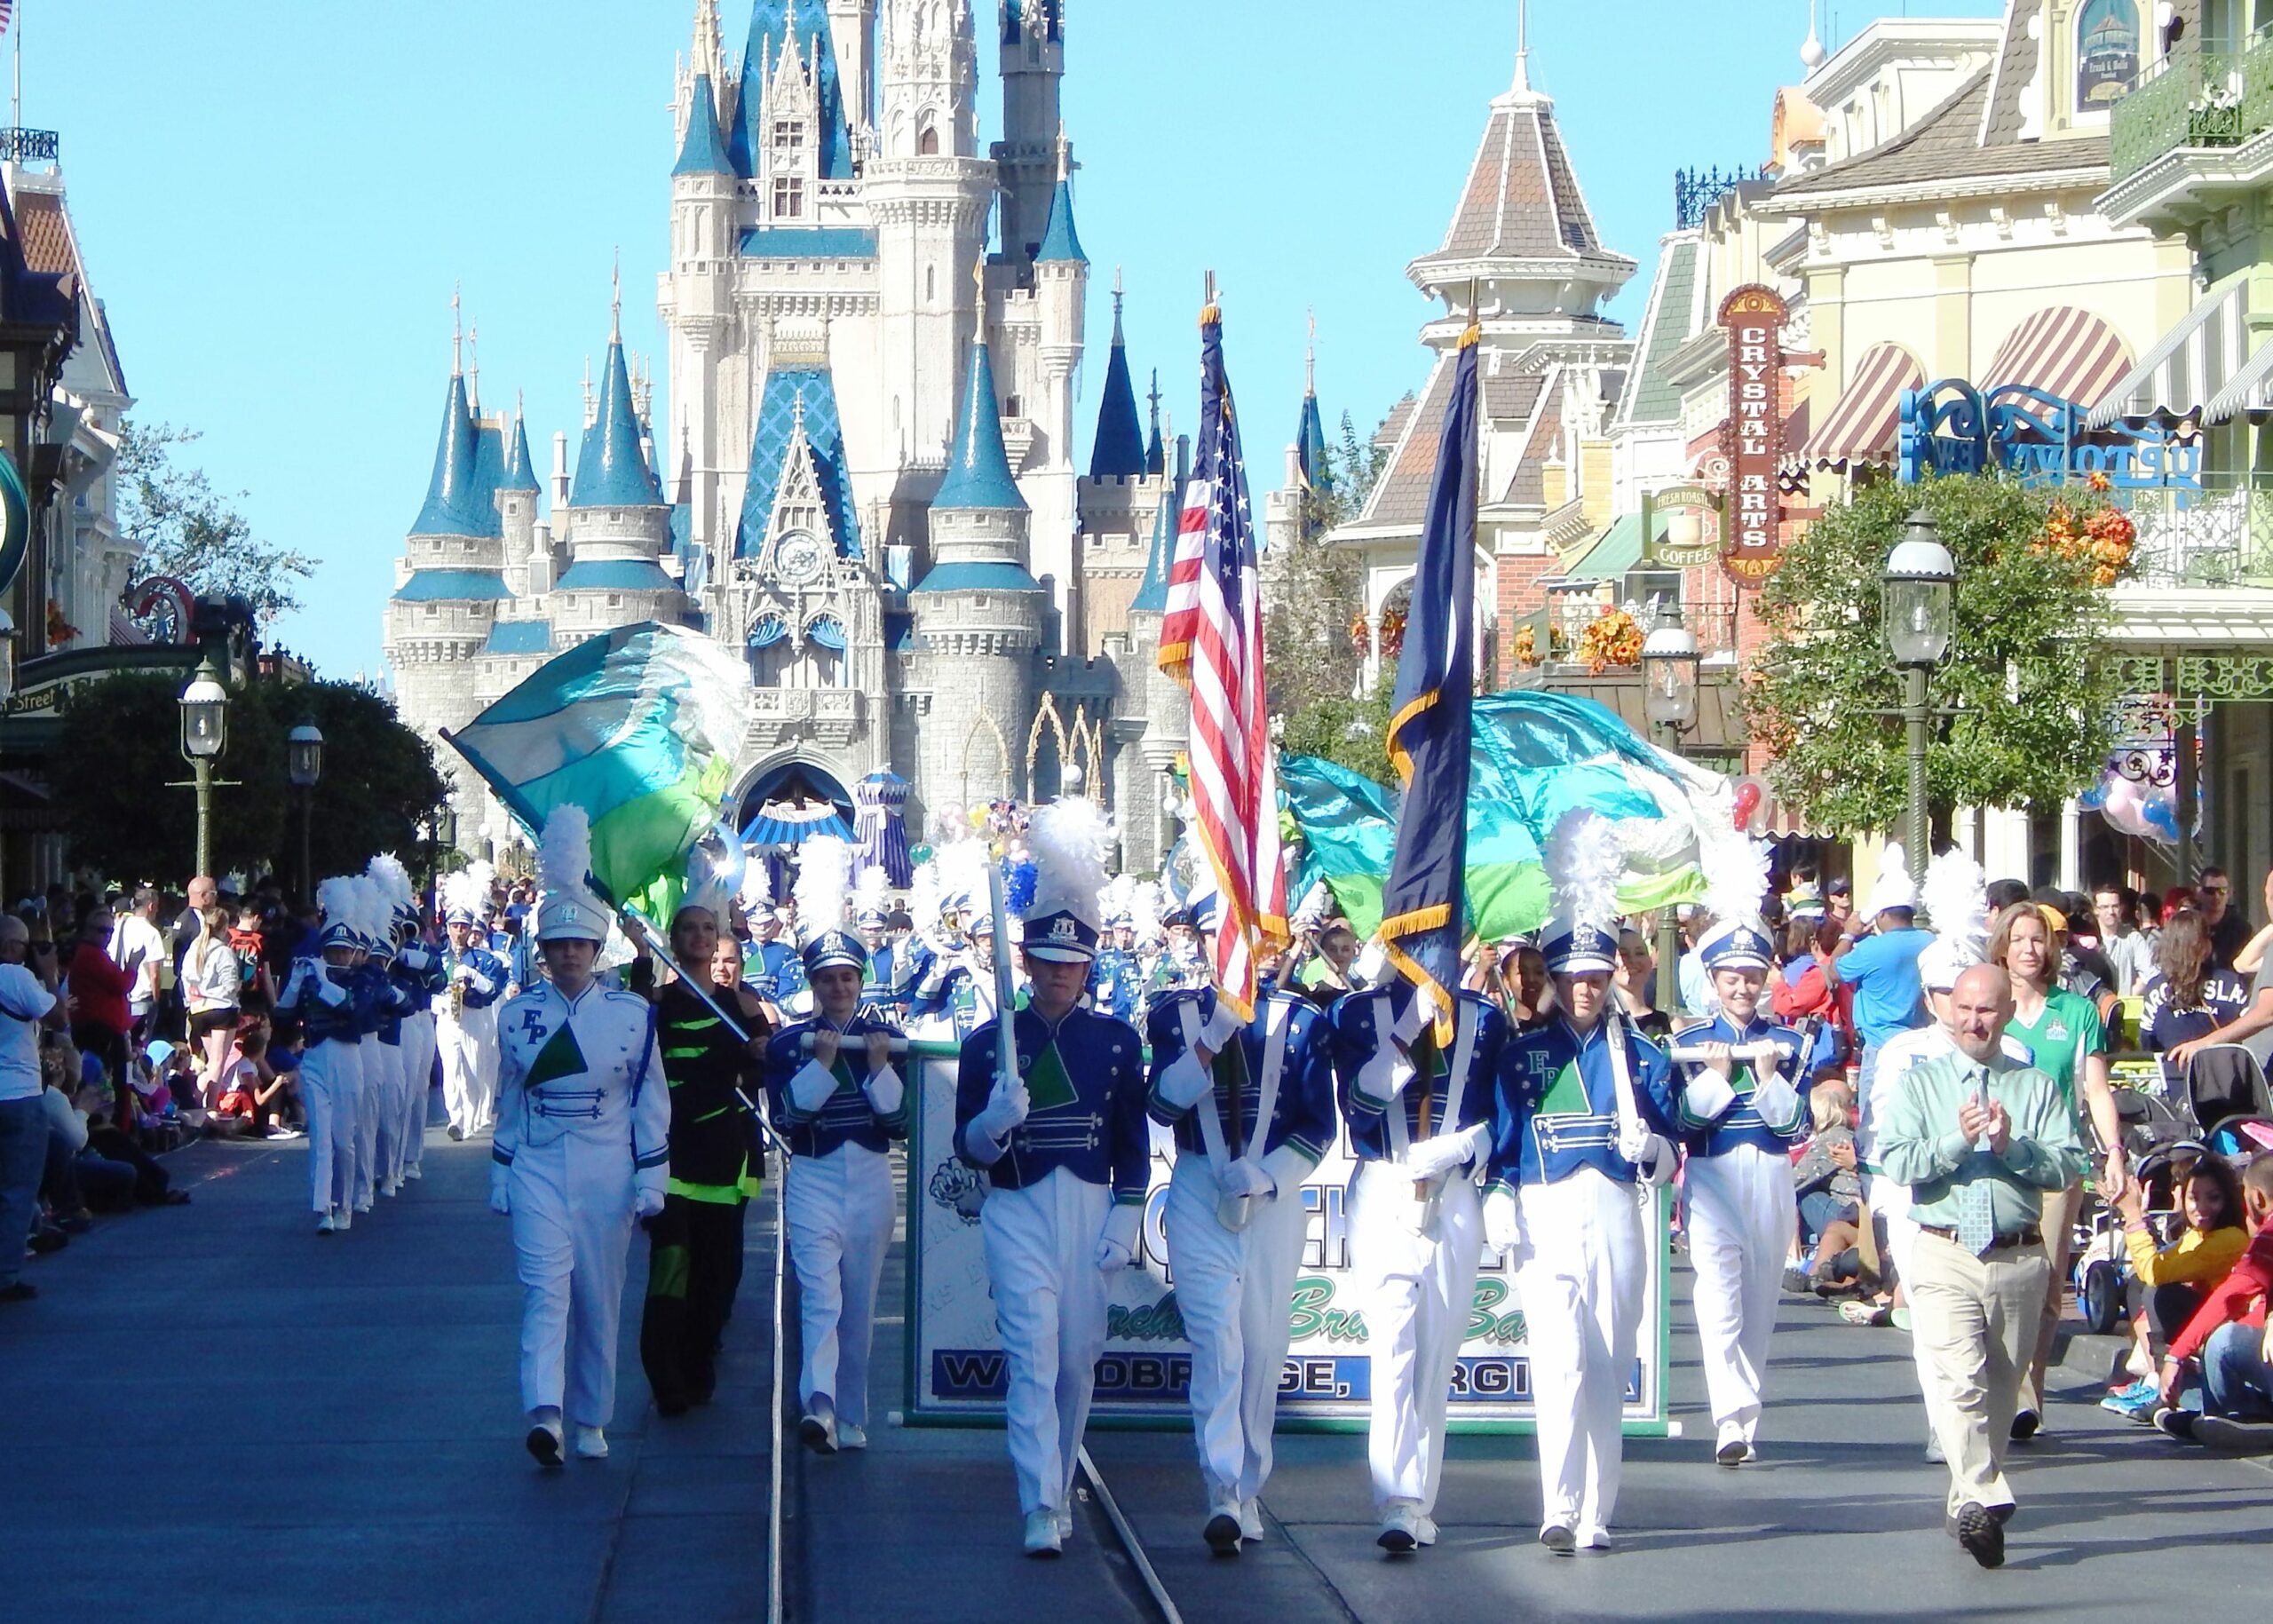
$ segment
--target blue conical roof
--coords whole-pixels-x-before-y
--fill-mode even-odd
[[[1056,185],[1048,227],[1035,254],[1035,263],[1089,263],[1075,228],[1070,181],[1062,175]]]
[[[1159,476],[1166,472],[1165,451],[1159,404],[1160,399],[1157,368],[1152,373],[1152,393],[1150,399],[1150,424],[1149,442],[1145,455],[1145,471],[1148,475]]]
[[[707,72],[696,75],[693,85],[693,106],[678,158],[672,170],[673,175],[732,175],[733,171],[724,135],[717,119],[712,82]]]
[[[636,410],[621,336],[610,339],[598,416],[584,434],[569,504],[575,509],[643,507],[666,505],[642,449],[642,426]]]
[[[1090,478],[1137,477],[1144,472],[1145,446],[1137,418],[1133,384],[1128,363],[1121,320],[1121,294],[1114,292],[1114,321],[1109,360],[1093,448]]]
[[[525,418],[517,410],[505,468],[499,487],[502,491],[535,493],[541,488],[535,472],[526,430]]]
[[[1181,492],[1173,482],[1163,493],[1158,504],[1145,573],[1129,606],[1131,612],[1165,613],[1168,606],[1169,580],[1172,572],[1179,527]]]
[[[1303,400],[1295,443],[1299,463],[1306,481],[1311,488],[1323,491],[1332,488],[1333,480],[1326,453],[1326,442],[1318,400],[1314,392],[1307,392]]]
[[[934,511],[943,510],[1026,511],[1029,509],[1011,475],[1003,440],[990,353],[983,339],[973,343],[966,391],[959,414],[946,475],[931,506]]]
[[[756,127],[766,113],[762,104],[768,82],[764,70],[769,59],[775,62],[793,41],[800,63],[811,63],[815,38],[820,40],[818,94],[821,128],[815,134],[822,178],[851,178],[851,139],[825,0],[756,0],[741,70],[741,104],[729,137],[729,152],[734,172],[746,178],[756,175],[756,155],[770,150],[771,131]]]
[[[449,384],[435,461],[425,501],[409,534],[415,536],[479,536],[487,532],[489,516],[480,511],[475,487],[479,448],[463,374],[454,370]]]

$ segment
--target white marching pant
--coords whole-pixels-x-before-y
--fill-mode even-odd
[[[368,1211],[372,1207],[377,1175],[377,1134],[384,1101],[389,1097],[386,1079],[390,1062],[387,1052],[375,1033],[363,1035],[359,1043],[360,1058],[360,1079],[354,1121],[355,1172],[353,1206],[356,1212]]]
[[[1882,1175],[1872,1175],[1865,1186],[1865,1197],[1874,1220],[1885,1220],[1884,1255],[1893,1264],[1896,1281],[1905,1284],[1905,1302],[1914,1252],[1921,1232],[1912,1212],[1912,1189]],[[1923,1342],[1913,1333],[1910,1348],[1920,1379],[1921,1394],[1934,1392],[1936,1374]],[[1931,1437],[1932,1414],[1930,1403],[1928,1411],[1928,1433]]]
[[[1414,1227],[1421,1208],[1406,1171],[1389,1162],[1370,1161],[1358,1164],[1351,1191],[1350,1216],[1351,1289],[1364,1308],[1371,1359],[1369,1458],[1375,1508],[1393,1499],[1418,1501],[1423,1514],[1432,1514],[1442,1474],[1450,1385],[1472,1305],[1483,1240],[1478,1192],[1471,1180],[1456,1176],[1446,1181],[1427,1233]]]
[[[313,1208],[319,1215],[349,1208],[352,1201],[355,1168],[354,1131],[356,1098],[360,1089],[360,1045],[326,1040],[305,1050],[299,1070],[299,1091],[307,1128]]]
[[[989,1191],[980,1210],[980,1223],[997,1323],[1008,1364],[1006,1409],[1009,1446],[1024,1514],[1065,1509],[1091,1403],[1097,1362],[1106,1343],[1107,1290],[1095,1256],[1112,1197],[1108,1187],[1083,1181],[1061,1167],[1030,1189]]]
[[[1522,1187],[1523,1216],[1531,1246],[1518,1270],[1518,1291],[1525,1322],[1542,1485],[1543,1527],[1559,1524],[1586,1534],[1607,1530],[1614,1513],[1622,1465],[1622,1422],[1626,1386],[1635,1359],[1639,1322],[1650,1274],[1639,1191],[1583,1167],[1562,1180]]]
[[[404,1049],[400,1042],[390,1044],[382,1040],[378,1047],[379,1068],[378,1086],[374,1091],[374,1113],[376,1119],[375,1177],[381,1188],[391,1188],[400,1181],[402,1161],[402,1092]]]
[[[404,1018],[401,1052],[404,1073],[402,1165],[407,1168],[421,1167],[427,1118],[428,1096],[436,1050],[434,1017],[429,1012],[416,1011]]]
[[[519,1375],[524,1409],[557,1408],[574,1423],[604,1427],[612,1418],[615,1398],[615,1362],[629,1248],[633,1232],[634,1188],[631,1148],[621,1136],[588,1139],[570,1133],[545,1146],[521,1146],[509,1169],[508,1192],[518,1277],[524,1290]]]
[[[798,1284],[803,1351],[799,1384],[800,1402],[809,1405],[816,1392],[828,1395],[840,1420],[865,1429],[867,1423],[867,1372],[876,1297],[893,1225],[895,1208],[890,1157],[849,1142],[824,1156],[792,1158],[782,1202]]]
[[[1716,1155],[1690,1157],[1684,1176],[1689,1249],[1694,1271],[1693,1295],[1710,1407],[1716,1426],[1740,1425],[1746,1443],[1754,1440],[1762,1401],[1769,1347],[1796,1224],[1795,1189],[1788,1157],[1741,1143]]]
[[[441,1013],[435,1016],[436,1041],[441,1065],[445,1103],[449,1122],[463,1136],[494,1125],[498,1057],[496,1005],[466,1009],[455,1018]]]
[[[1220,1189],[1206,1156],[1189,1153],[1179,1157],[1171,1177],[1165,1212],[1166,1238],[1178,1303],[1192,1351],[1190,1397],[1203,1477],[1211,1504],[1222,1498],[1250,1499],[1259,1494],[1271,1472],[1277,1395],[1291,1337],[1291,1298],[1307,1232],[1307,1215],[1298,1189],[1253,1202],[1253,1219],[1243,1232],[1228,1230],[1216,1216]]]

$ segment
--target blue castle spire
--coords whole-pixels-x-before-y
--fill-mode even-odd
[[[1153,368],[1149,399],[1150,411],[1149,442],[1145,456],[1145,471],[1148,475],[1158,477],[1167,472],[1160,406],[1162,397],[1159,385],[1158,370]]]
[[[1057,140],[1058,170],[1047,230],[1035,252],[1035,263],[1089,263],[1075,226],[1070,180],[1070,147],[1061,131]]]
[[[1144,612],[1164,614],[1168,606],[1169,580],[1172,571],[1179,527],[1181,490],[1173,481],[1163,492],[1156,510],[1146,569],[1129,606],[1131,613]]]
[[[636,408],[621,335],[619,289],[614,325],[607,352],[598,415],[584,434],[569,504],[575,509],[647,507],[666,505],[642,448],[642,427]]]
[[[694,79],[692,110],[673,175],[732,175],[734,171],[725,137],[717,120],[712,81],[707,73],[700,73]]]
[[[1029,511],[1010,470],[1003,440],[990,353],[983,338],[974,340],[966,391],[959,413],[946,476],[932,502],[931,510]]]
[[[815,134],[821,178],[851,178],[851,138],[825,0],[756,0],[741,70],[741,107],[731,130],[729,152],[734,173],[745,178],[756,176],[756,156],[770,150],[771,131],[756,127],[764,112],[762,103],[769,81],[764,69],[794,44],[800,62],[812,62],[818,39],[820,130]]]
[[[503,477],[498,488],[503,492],[537,493],[541,488],[535,472],[526,430],[525,415],[517,402],[511,440]]]
[[[454,366],[428,495],[409,534],[414,536],[479,536],[489,527],[476,508],[477,463],[480,450],[462,368]]]
[[[1122,322],[1123,295],[1116,279],[1113,298],[1113,325],[1109,360],[1094,443],[1090,477],[1100,479],[1110,477],[1138,477],[1144,472],[1146,451],[1136,413],[1133,384],[1127,359]]]

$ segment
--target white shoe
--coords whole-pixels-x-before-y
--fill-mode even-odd
[[[316,1226],[317,1233],[333,1233],[337,1226],[333,1216],[328,1211],[319,1216]]]
[[[575,1429],[574,1452],[580,1458],[589,1460],[602,1460],[608,1457],[609,1447],[601,1427],[578,1423]]]
[[[865,1449],[867,1441],[864,1428],[840,1421],[837,1424],[837,1445],[840,1449],[850,1450]]]
[[[1258,1541],[1263,1538],[1265,1529],[1258,1498],[1249,1497],[1241,1501],[1239,1514],[1242,1538],[1247,1541]]]
[[[334,1227],[337,1231],[345,1232],[352,1227],[352,1208],[346,1207],[336,1208],[333,1216],[335,1219]]]
[[[1073,1517],[1070,1508],[1061,1508],[1056,1512],[1057,1528],[1061,1546],[1072,1539],[1073,1529]]]
[[[527,1448],[541,1468],[556,1469],[563,1465],[562,1429],[557,1412],[546,1410],[533,1415],[533,1424],[525,1440]]]
[[[1733,1468],[1743,1464],[1754,1458],[1754,1451],[1742,1423],[1731,1421],[1721,1424],[1718,1429],[1715,1458],[1719,1465]]]
[[[1025,1520],[1024,1549],[1030,1557],[1057,1557],[1062,1549],[1057,1513],[1046,1506],[1028,1515]]]
[[[1605,1527],[1598,1525],[1582,1525],[1578,1532],[1577,1541],[1580,1549],[1607,1552],[1612,1548],[1612,1539]]]
[[[406,1168],[404,1176],[407,1179],[415,1180],[423,1179],[423,1169],[419,1165],[414,1164]]]
[[[1432,1517],[1423,1514],[1418,1519],[1419,1525],[1416,1534],[1419,1544],[1424,1548],[1433,1546],[1437,1541],[1439,1533],[1437,1525]]]
[[[1385,1504],[1376,1544],[1382,1549],[1393,1554],[1409,1553],[1420,1545],[1419,1528],[1421,1518],[1417,1502],[1408,1499],[1392,1499]]]

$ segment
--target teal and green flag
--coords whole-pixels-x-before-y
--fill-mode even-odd
[[[550,661],[460,730],[442,735],[493,788],[513,813],[535,833],[556,806],[577,804],[590,819],[592,878],[614,903],[646,902],[649,917],[671,918],[688,852],[716,820],[748,723],[749,682],[746,669],[709,638],[690,629],[650,622],[593,637]]]

